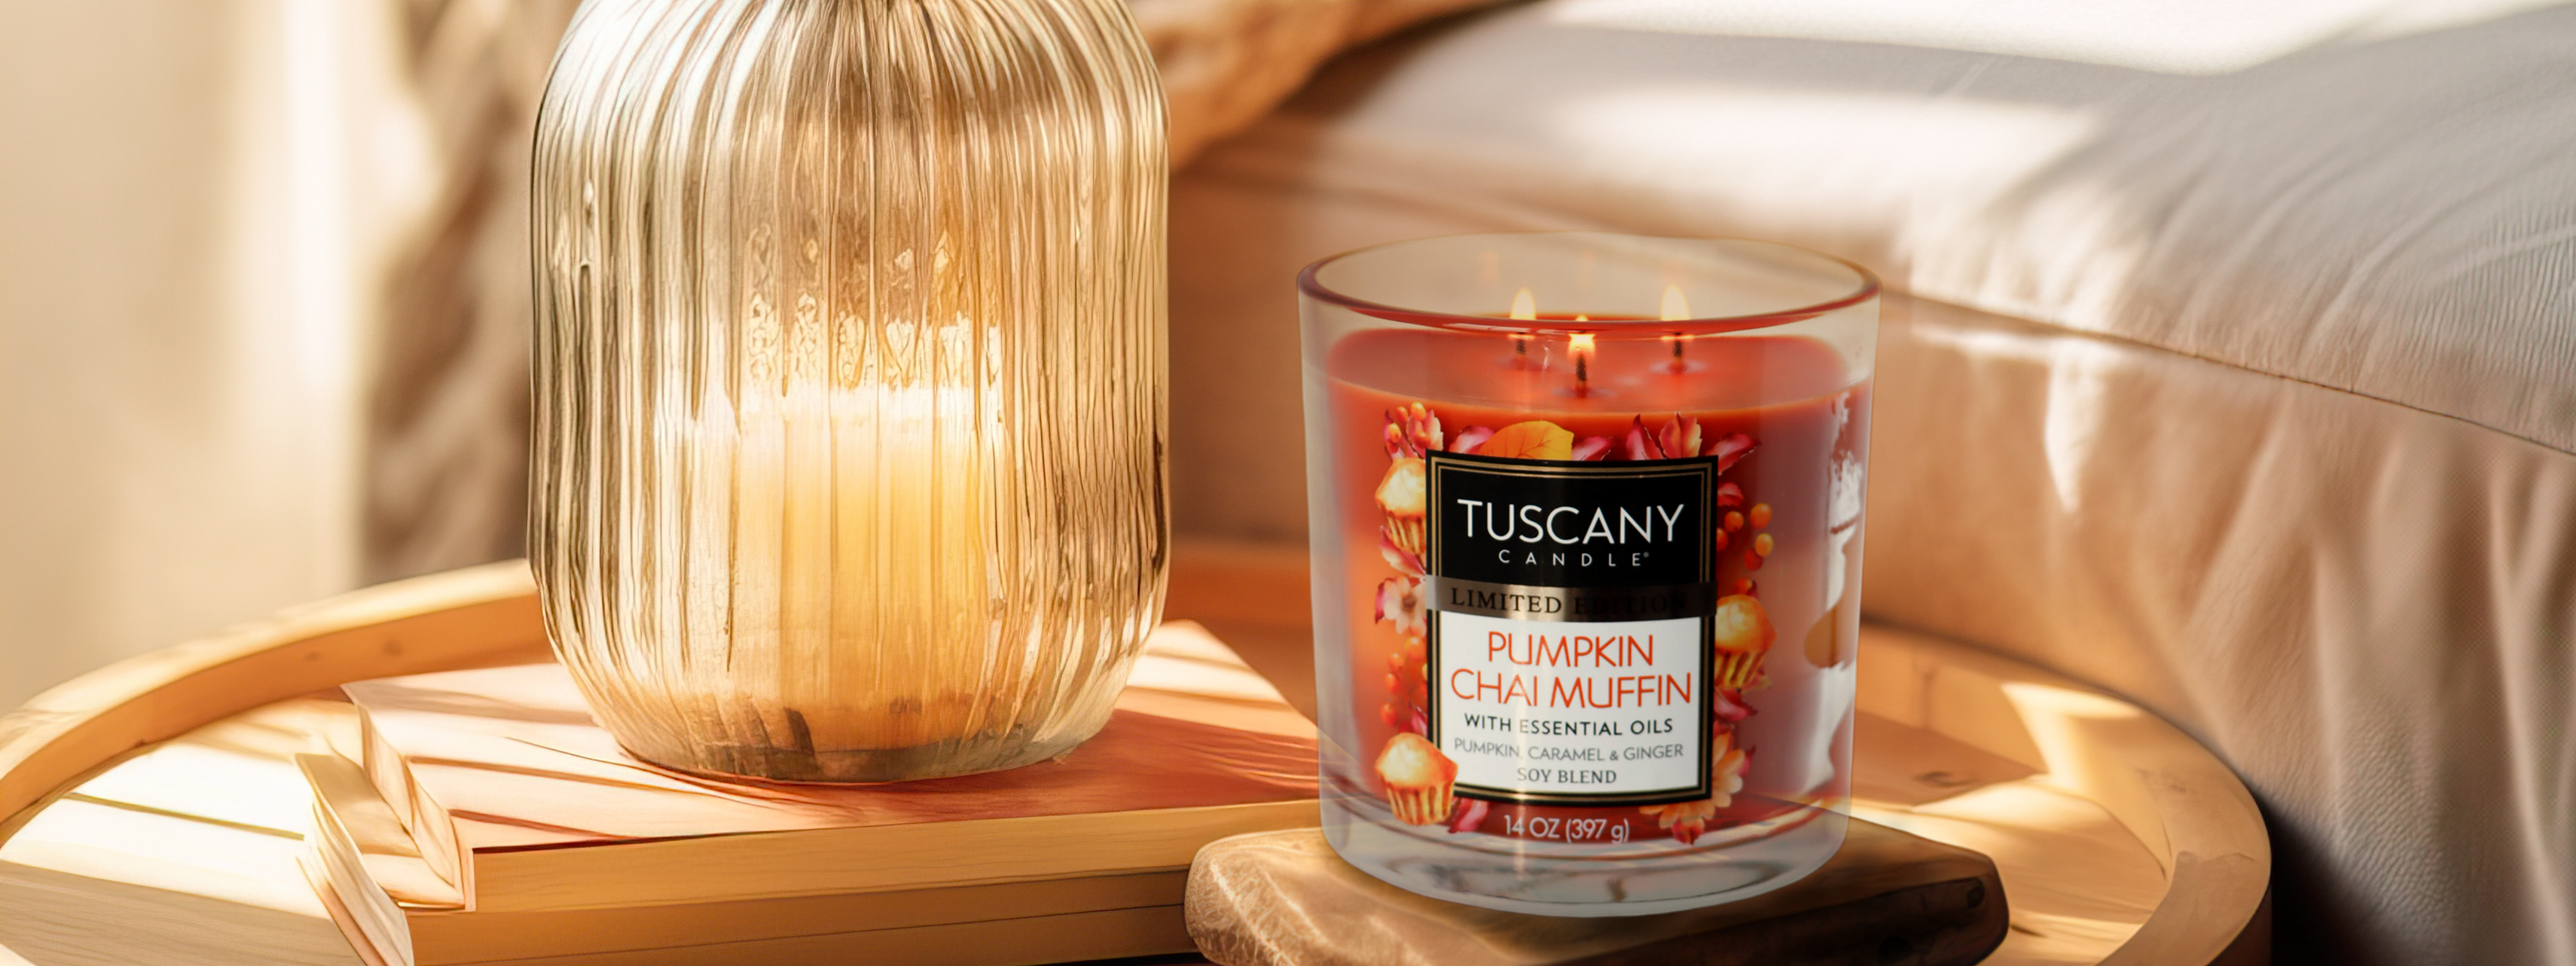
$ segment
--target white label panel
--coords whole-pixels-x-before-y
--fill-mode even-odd
[[[1528,621],[1461,613],[1440,613],[1432,663],[1435,712],[1432,730],[1442,751],[1460,766],[1455,782],[1463,793],[1485,790],[1517,795],[1566,796],[1646,796],[1700,789],[1704,772],[1702,618],[1597,623]]]

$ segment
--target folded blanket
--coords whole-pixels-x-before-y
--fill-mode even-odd
[[[1139,27],[1154,52],[1170,106],[1172,160],[1175,168],[1186,164],[1203,146],[1256,120],[1304,83],[1315,69],[1340,51],[1436,16],[1492,3],[1496,0],[1130,0]]]

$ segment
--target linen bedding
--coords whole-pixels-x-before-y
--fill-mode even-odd
[[[1175,502],[1183,529],[1289,541],[1303,536],[1292,271],[1318,256],[1393,238],[1471,230],[1578,227],[1777,238],[1852,257],[1880,271],[1892,294],[1879,362],[1864,604],[1873,618],[1984,644],[2130,695],[2191,730],[2237,768],[2267,808],[2282,962],[2576,964],[2576,318],[2576,8],[2509,4],[2418,5],[2331,0],[2263,5],[1545,0],[1445,22],[1342,59],[1280,111],[1211,149],[1175,183],[1174,242]]]

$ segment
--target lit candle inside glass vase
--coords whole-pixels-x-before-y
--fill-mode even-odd
[[[994,599],[986,550],[994,543],[992,501],[1008,468],[995,451],[1003,443],[1000,413],[979,404],[992,399],[993,386],[887,379],[873,372],[853,386],[800,385],[780,394],[755,393],[731,408],[719,400],[679,435],[702,493],[730,493],[730,500],[692,501],[691,512],[710,517],[692,525],[691,583],[714,582],[723,592],[696,596],[723,603],[692,614],[685,659],[718,668],[730,661],[773,670],[767,675],[718,679],[743,693],[708,705],[756,715],[760,731],[818,751],[887,752],[995,737],[1019,724],[1013,703],[1026,675],[1045,672],[1028,661],[998,660],[983,647]]]
[[[1160,511],[1152,433],[1066,433],[1044,409],[1018,406],[1006,333],[961,322],[936,328],[893,322],[859,340],[749,352],[740,396],[712,394],[695,407],[662,407],[649,443],[625,469],[631,512],[614,544],[644,551],[594,564],[614,579],[652,592],[623,599],[603,594],[579,630],[651,644],[619,653],[576,647],[562,652],[606,725],[643,758],[704,771],[787,779],[886,780],[990,770],[1060,753],[1104,723],[1159,593]],[[1111,592],[1102,600],[1067,592],[1067,567]],[[1117,605],[1118,593],[1142,596],[1147,608]]]
[[[1100,730],[1159,611],[1169,542],[1165,489],[1164,111],[1149,53],[1124,4],[1099,0],[997,0],[925,18],[871,4],[600,3],[572,24],[549,80],[534,142],[531,245],[537,278],[530,555],[551,640],[602,724],[635,756],[682,770],[783,780],[890,781],[1005,769],[1059,756]]]

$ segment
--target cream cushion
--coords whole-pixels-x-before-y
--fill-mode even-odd
[[[2576,9],[2313,0],[2269,5],[1543,0],[1445,24],[1343,60],[1275,116],[1212,149],[1175,184],[1175,503],[1185,529],[1291,541],[1304,534],[1292,272],[1317,256],[1388,239],[1468,230],[1575,227],[1777,238],[1857,258],[1881,271],[1892,291],[1879,363],[1865,602],[1875,618],[1978,642],[2133,696],[2189,729],[2240,769],[2272,820],[2284,952],[2335,962],[2576,963],[2576,314]]]

